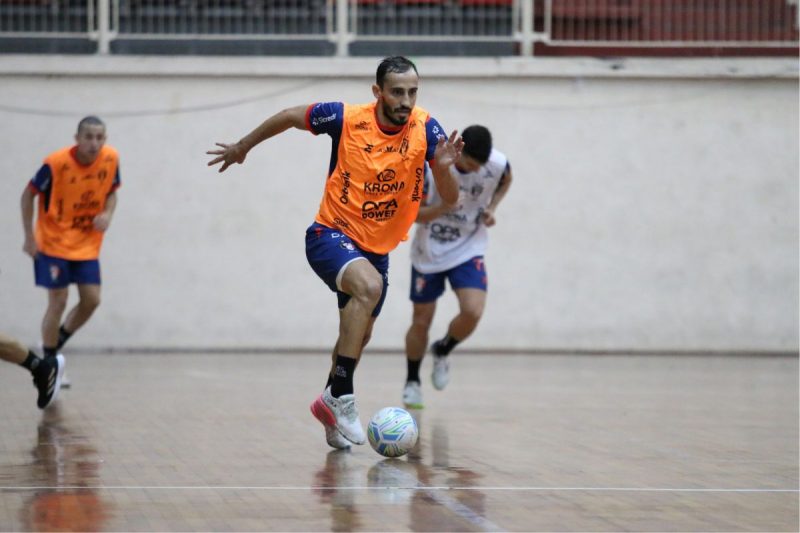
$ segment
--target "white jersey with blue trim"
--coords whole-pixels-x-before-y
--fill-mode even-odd
[[[462,173],[454,165],[450,167],[450,172],[459,182],[459,197],[456,209],[429,222],[417,224],[411,250],[411,261],[416,270],[425,274],[442,272],[450,269],[476,256],[485,254],[488,246],[488,230],[481,220],[482,212],[490,203],[503,175],[508,166],[507,156],[493,148],[488,160],[477,172]],[[431,171],[427,166],[425,178],[427,190],[426,205],[434,205],[441,202]]]

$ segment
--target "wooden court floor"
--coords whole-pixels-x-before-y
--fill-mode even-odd
[[[425,409],[416,412],[421,431],[418,447],[405,459],[382,459],[366,445],[348,452],[329,451],[320,426],[307,407],[322,386],[329,357],[316,354],[93,354],[67,354],[67,372],[74,384],[44,414],[35,408],[35,392],[25,371],[5,363],[0,372],[0,531],[798,531],[798,358],[789,356],[479,355],[454,353],[451,384],[445,392],[434,391],[429,384],[430,360],[423,366]],[[362,422],[381,407],[399,404],[405,365],[402,355],[366,354],[355,376]]]

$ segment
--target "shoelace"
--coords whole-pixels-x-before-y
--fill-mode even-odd
[[[357,417],[355,406],[355,400],[340,401],[341,411],[342,415],[346,417],[350,421],[354,421]]]

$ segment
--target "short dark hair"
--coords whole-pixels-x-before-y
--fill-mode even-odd
[[[101,126],[105,128],[105,124],[99,117],[92,115],[84,117],[78,124],[77,131],[79,134],[85,126]]]
[[[486,127],[479,125],[471,125],[463,130],[461,135],[464,142],[463,153],[474,159],[484,165],[488,160],[492,150],[492,139],[491,134]]]
[[[376,72],[376,84],[382,88],[385,78],[388,73],[403,73],[412,69],[418,74],[417,68],[413,62],[404,56],[391,56],[383,59],[379,65]]]

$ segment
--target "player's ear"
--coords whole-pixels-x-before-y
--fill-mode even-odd
[[[376,99],[380,97],[381,91],[381,89],[379,85],[375,84],[372,85],[372,90],[373,94]]]

